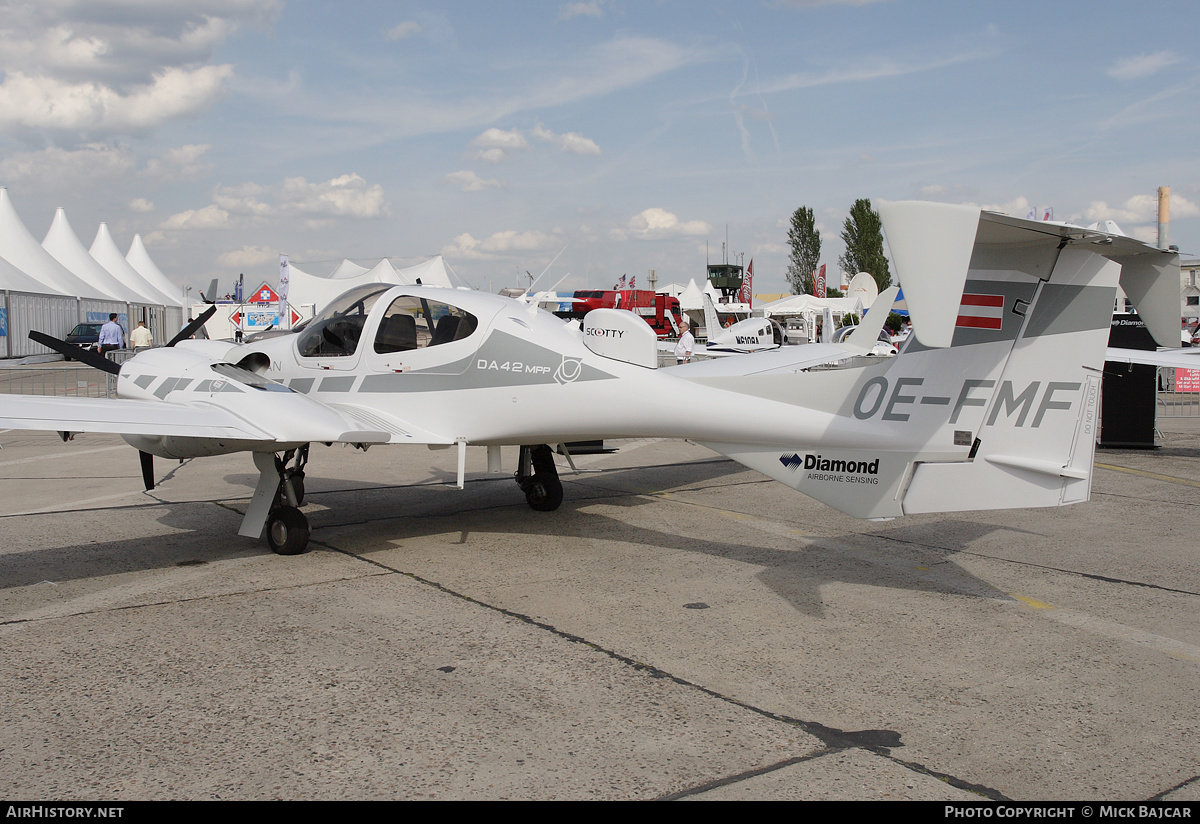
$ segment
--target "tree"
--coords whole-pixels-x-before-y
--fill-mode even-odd
[[[815,226],[813,209],[806,207],[799,207],[792,216],[787,238],[791,248],[787,276],[793,294],[813,294],[813,274],[820,262],[821,238]]]
[[[839,264],[849,278],[861,271],[872,274],[881,292],[892,284],[887,259],[883,250],[882,224],[879,215],[871,207],[869,199],[858,199],[854,204],[845,222],[841,236],[846,248],[845,254],[839,257]]]

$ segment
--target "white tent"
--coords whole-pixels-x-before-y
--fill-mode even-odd
[[[125,284],[121,283],[91,256],[71,228],[64,209],[60,207],[56,211],[53,221],[42,243],[43,248],[81,280],[125,302],[148,304],[161,303],[157,300],[150,300]]]
[[[42,293],[62,295],[104,300],[116,300],[116,296],[108,294],[98,287],[89,285],[72,273],[39,244],[23,223],[13,207],[6,188],[0,187],[0,256],[29,276],[43,285]]]
[[[0,290],[7,290],[37,294],[43,294],[47,292],[45,285],[30,277],[0,256]]]
[[[150,257],[139,234],[135,234],[129,250],[125,258],[126,262],[150,285],[171,302],[166,305],[182,307],[181,288],[169,280],[161,271]]]
[[[121,254],[108,229],[107,224],[101,222],[90,250],[90,255],[121,282],[131,285],[140,282],[144,285],[141,290],[150,290],[146,302],[164,306],[177,305],[170,297],[151,287],[125,259]]]
[[[862,300],[858,297],[820,298],[805,294],[800,294],[787,297],[758,307],[755,314],[761,312],[764,317],[792,316],[806,314],[820,315],[827,307],[836,315],[861,314],[863,310]]]
[[[330,276],[333,279],[350,279],[355,278],[369,271],[369,269],[353,262],[348,259],[344,259]]]
[[[691,279],[686,287],[678,297],[680,304],[680,308],[685,311],[703,311],[703,297],[704,293],[697,285],[695,279]]]
[[[441,255],[421,264],[398,270],[385,258],[374,267],[354,277],[329,278],[312,275],[291,264],[288,303],[295,306],[313,305],[318,313],[334,299],[350,289],[364,284],[381,283],[413,285],[419,278],[423,285],[451,287],[450,281]]]

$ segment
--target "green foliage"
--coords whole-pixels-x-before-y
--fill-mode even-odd
[[[841,237],[846,247],[846,253],[839,257],[839,264],[849,278],[860,272],[867,272],[872,275],[881,291],[891,285],[891,277],[887,259],[883,250],[882,224],[879,215],[871,207],[869,199],[858,199],[854,204],[845,222]]]
[[[801,206],[793,213],[788,233],[788,241],[791,248],[787,276],[793,294],[813,294],[813,274],[819,265],[821,245],[821,237],[815,226],[814,212],[811,208]]]

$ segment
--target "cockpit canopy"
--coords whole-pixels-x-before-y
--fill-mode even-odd
[[[420,349],[464,339],[478,328],[478,319],[472,314],[447,303],[411,295],[400,295],[390,303],[379,322],[373,341],[373,351],[382,354]],[[333,302],[307,325],[296,342],[300,357],[341,357],[354,355],[366,330],[368,316],[382,296],[395,286],[385,284],[368,284],[348,291]]]

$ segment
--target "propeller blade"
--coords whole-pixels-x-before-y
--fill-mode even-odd
[[[36,331],[30,331],[27,337],[35,342],[48,347],[66,356],[111,374],[118,374],[121,366],[98,353]]]
[[[217,306],[211,306],[186,326],[174,337],[165,345],[168,347],[173,347],[178,343],[189,338],[215,314]]]
[[[143,480],[146,491],[150,491],[154,489],[155,485],[153,469],[153,456],[143,451],[139,451],[140,462],[141,466]]]

